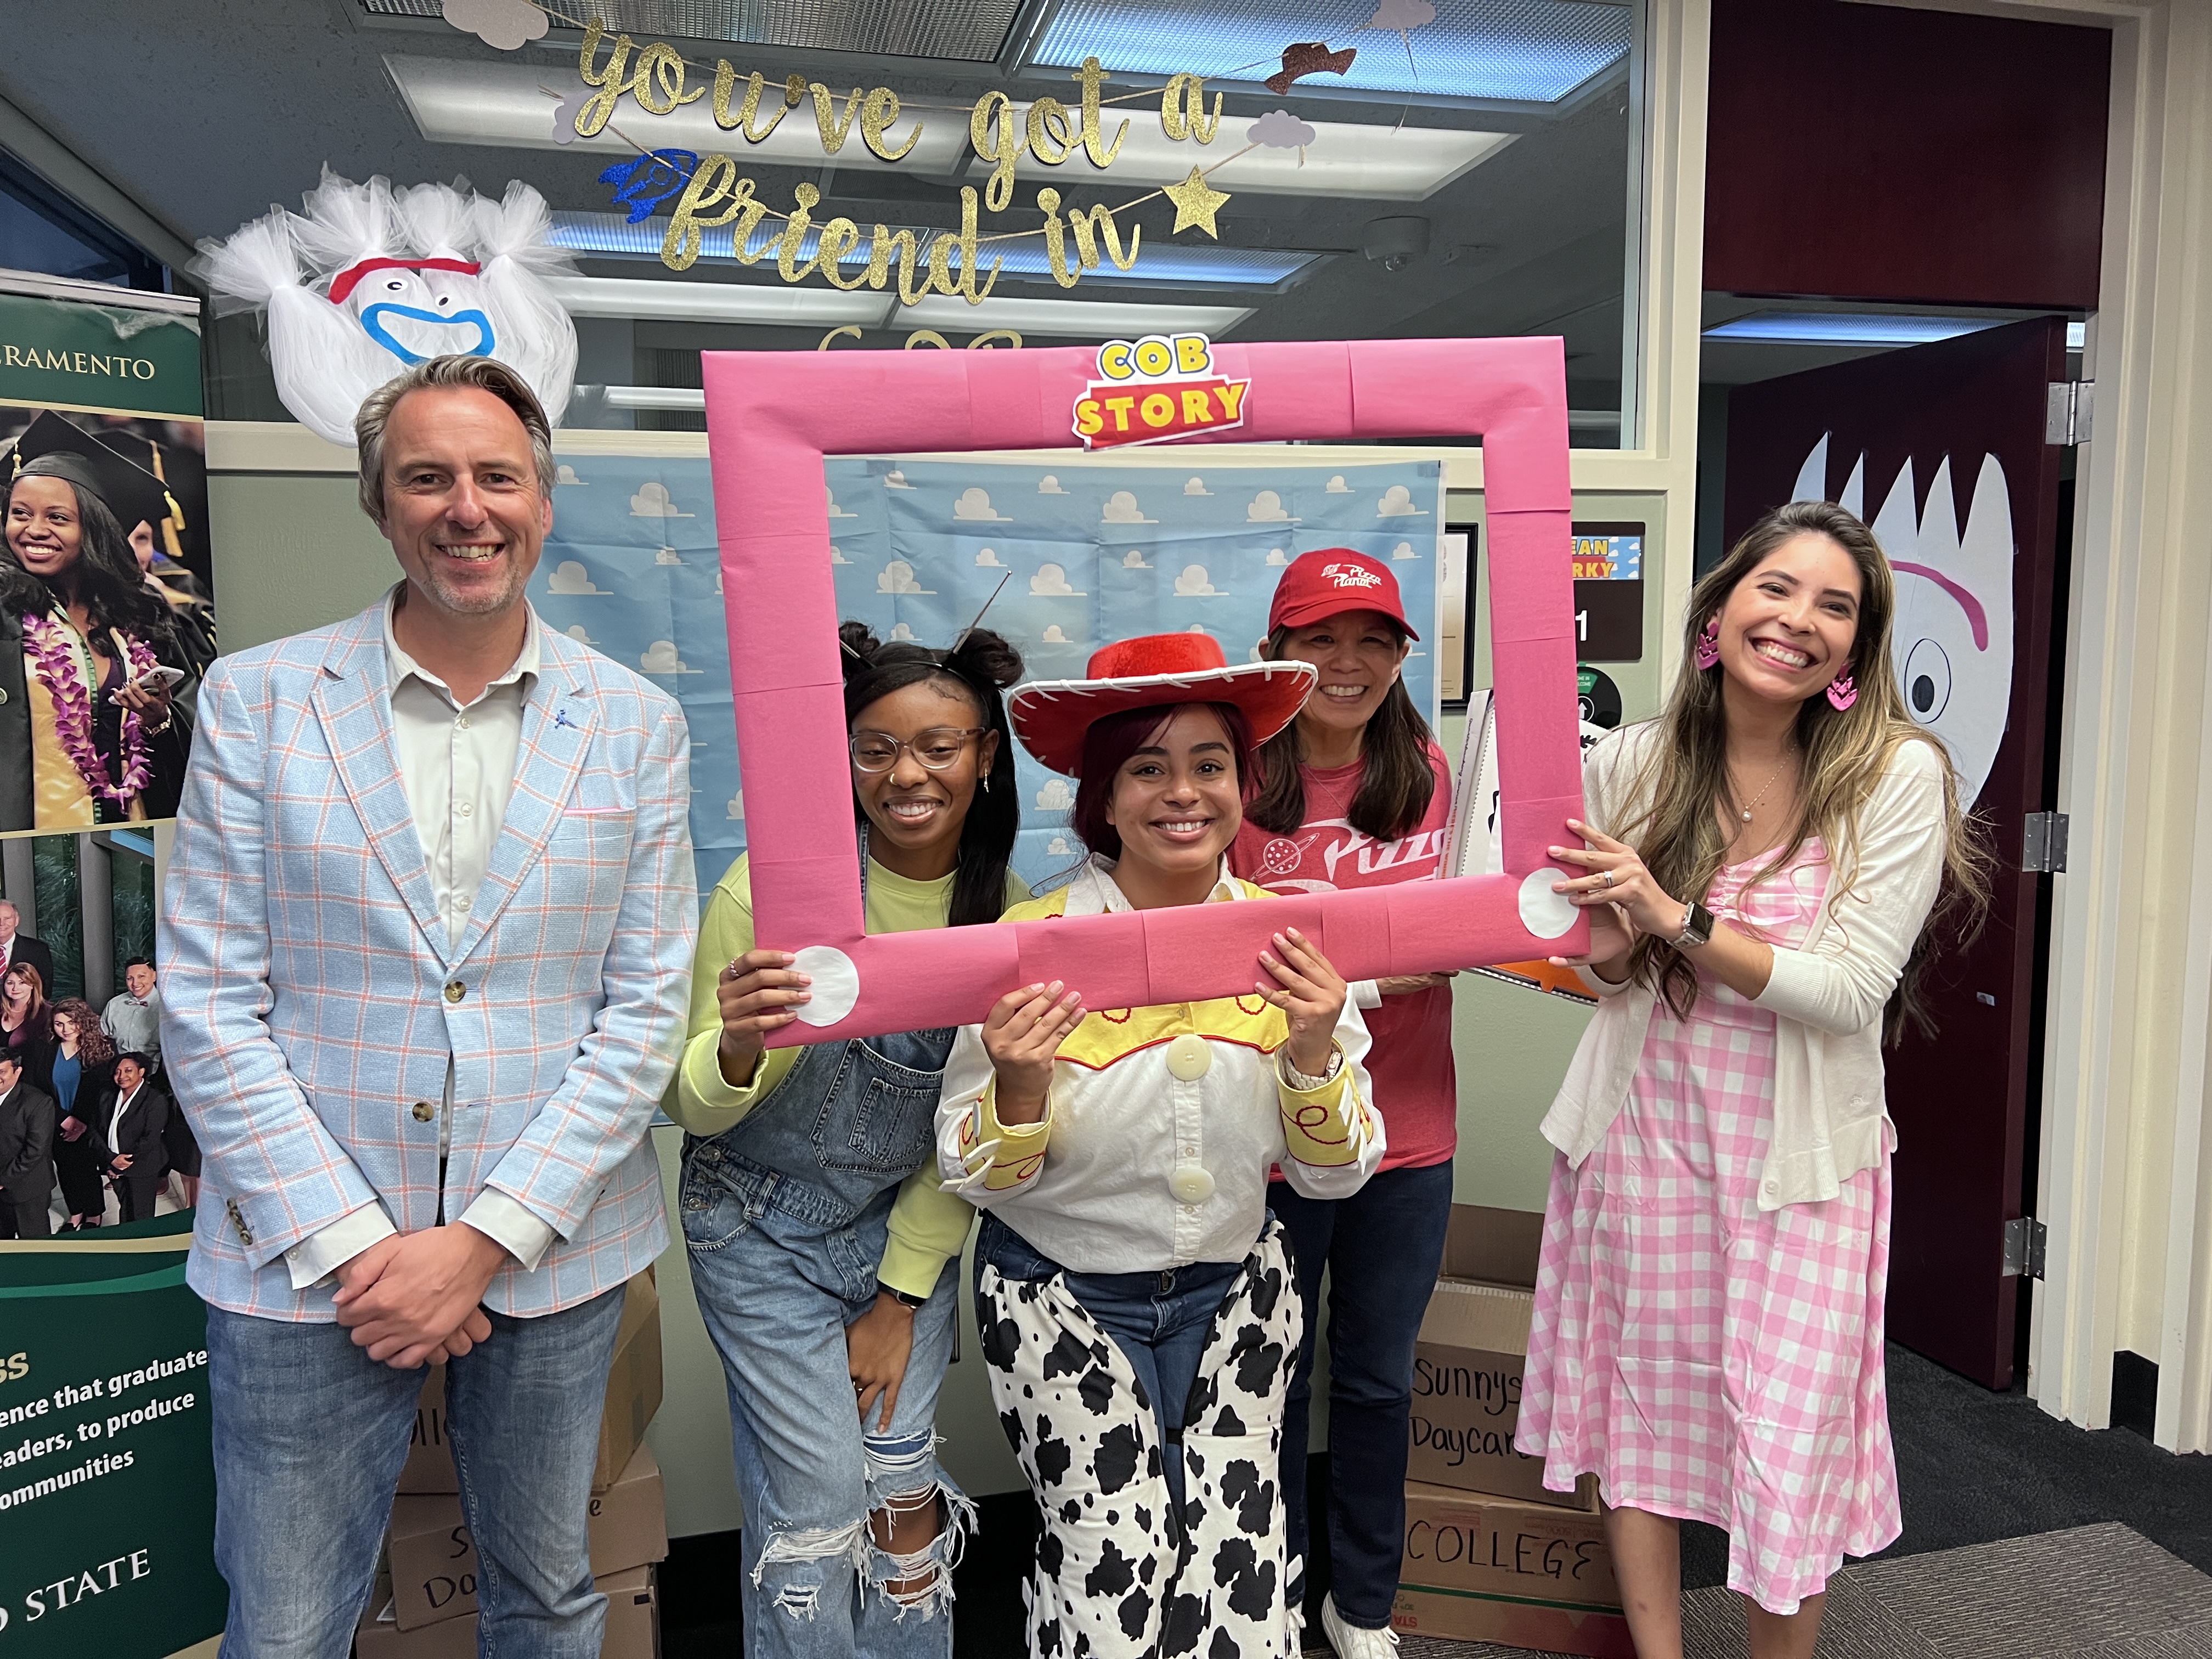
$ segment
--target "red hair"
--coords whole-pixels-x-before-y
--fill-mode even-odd
[[[1240,800],[1249,800],[1254,792],[1255,772],[1250,724],[1242,708],[1228,702],[1195,702],[1186,704],[1146,706],[1108,715],[1093,723],[1085,733],[1081,774],[1070,823],[1081,842],[1094,854],[1117,860],[1122,854],[1121,838],[1109,820],[1114,787],[1121,769],[1139,750],[1149,744],[1184,708],[1206,708],[1218,717],[1230,740],[1238,781]]]

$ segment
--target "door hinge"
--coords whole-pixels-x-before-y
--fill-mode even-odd
[[[2092,440],[2094,381],[2051,382],[2047,387],[2045,443],[2069,447],[2086,443]]]
[[[2002,1277],[2020,1276],[2036,1280],[2044,1279],[2047,1243],[2047,1225],[2030,1217],[2022,1217],[2005,1222],[2003,1237]]]
[[[2027,814],[2024,819],[2021,871],[2033,872],[2059,873],[2066,872],[2069,834],[2069,815],[2052,811]]]

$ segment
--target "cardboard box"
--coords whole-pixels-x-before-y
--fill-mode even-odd
[[[356,1632],[354,1648],[355,1659],[476,1659],[478,1618],[473,1613],[439,1621],[412,1631],[401,1631],[396,1624],[378,1620],[379,1602],[374,1598]],[[599,1581],[597,1587],[609,1597],[602,1659],[659,1659],[657,1584],[654,1567],[641,1565]]]
[[[632,1279],[610,1373],[593,1481],[594,1492],[609,1488],[629,1465],[663,1400],[663,1362],[657,1288],[648,1273]]]
[[[627,1468],[662,1399],[663,1383],[657,1288],[650,1270],[629,1280],[610,1376],[593,1480],[594,1490],[605,1490]],[[429,1367],[417,1407],[416,1423],[397,1489],[402,1494],[458,1493],[459,1485],[446,1435],[445,1369],[441,1364]]]
[[[1600,1515],[1408,1481],[1405,1544],[1391,1624],[1401,1632],[1607,1659],[1635,1659]]]
[[[477,1558],[456,1495],[403,1495],[395,1501],[388,1541],[393,1607],[398,1628],[407,1632],[477,1610]],[[668,1551],[663,1480],[650,1449],[641,1445],[620,1479],[590,1499],[590,1564],[595,1577],[604,1577],[665,1559]]]
[[[1620,1598],[1601,1515],[1517,1501],[1409,1481],[1406,1488],[1406,1529],[1401,1586],[1435,1592],[1468,1592],[1619,1609]]]
[[[1408,1477],[1418,1481],[1585,1510],[1597,1507],[1595,1482],[1586,1476],[1574,1494],[1549,1493],[1542,1485],[1543,1462],[1515,1444],[1543,1218],[1537,1213],[1455,1205],[1450,1218],[1443,1267],[1417,1339],[1409,1431]]]
[[[1593,1659],[1638,1659],[1625,1615],[1595,1608],[1511,1601],[1498,1598],[1442,1595],[1401,1589],[1393,1601],[1391,1628],[1403,1633],[1459,1641],[1488,1643],[1544,1653],[1589,1656]]]

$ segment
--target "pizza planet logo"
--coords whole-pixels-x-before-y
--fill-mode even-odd
[[[1380,574],[1356,565],[1340,562],[1333,562],[1323,567],[1322,574],[1332,580],[1339,589],[1366,589],[1380,586]]]
[[[1073,431],[1088,450],[1164,441],[1242,426],[1249,380],[1231,380],[1215,372],[1209,339],[1203,334],[1189,333],[1106,343],[1097,354],[1097,375],[1073,406]]]

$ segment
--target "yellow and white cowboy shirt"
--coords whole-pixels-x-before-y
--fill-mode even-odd
[[[1271,1170],[1306,1196],[1336,1200],[1357,1192],[1382,1160],[1386,1139],[1364,1064],[1370,1036],[1352,997],[1339,1018],[1331,1074],[1318,1081],[1291,1072],[1281,1050],[1288,1034],[1284,1013],[1257,994],[1170,1006],[1090,1012],[1059,1048],[1043,1119],[1036,1125],[1002,1126],[994,1113],[994,1072],[977,1024],[962,1028],[949,1058],[937,1116],[939,1160],[946,1188],[998,1213],[1035,1249],[1072,1272],[1128,1273],[1244,1258],[1262,1227]],[[1067,886],[1008,910],[1002,923],[1130,910],[1106,860],[1093,856]],[[1265,901],[1272,896],[1225,872],[1207,902]]]

